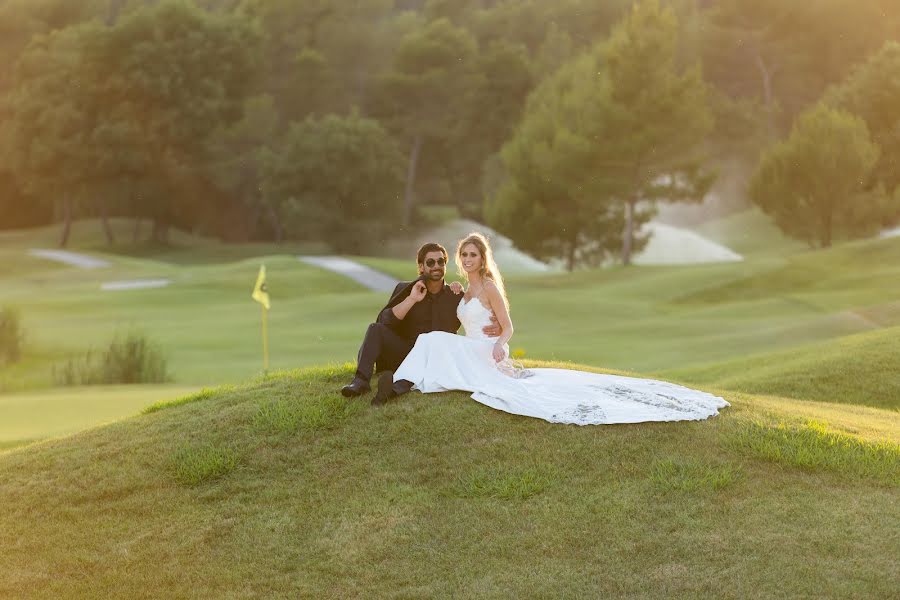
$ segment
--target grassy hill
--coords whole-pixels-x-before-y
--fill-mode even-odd
[[[799,348],[680,370],[663,371],[661,375],[692,384],[751,393],[761,393],[810,400],[827,399],[834,402],[900,409],[900,327],[893,327],[845,337]]]
[[[199,394],[110,426],[0,454],[0,597],[328,597],[351,598],[402,597],[508,598],[513,597],[747,597],[886,598],[900,586],[900,545],[894,532],[900,529],[900,416],[895,412],[728,394],[733,406],[709,421],[593,427],[561,426],[490,410],[458,393],[407,396],[379,410],[362,400],[346,401],[335,392],[351,373],[348,367],[288,372],[249,384]]]

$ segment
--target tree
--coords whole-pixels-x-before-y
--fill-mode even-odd
[[[397,131],[410,148],[409,153],[402,219],[403,226],[410,225],[413,211],[416,178],[420,159],[426,140],[448,140],[463,115],[467,112],[476,75],[472,67],[477,47],[474,38],[466,31],[453,25],[447,19],[440,19],[429,24],[422,30],[407,35],[401,42],[392,69],[380,81],[380,105],[377,112]]]
[[[629,265],[633,250],[643,242],[637,233],[640,224],[651,216],[653,202],[661,198],[669,201],[702,199],[712,179],[700,169],[700,146],[711,125],[704,85],[697,68],[681,71],[676,68],[677,21],[671,10],[663,10],[655,0],[641,2],[614,32],[611,40],[565,66],[530,98],[523,122],[502,155],[511,181],[504,185],[489,212],[492,222],[518,242],[542,255],[562,252],[570,269],[578,262],[590,262],[610,251],[611,240],[621,240],[622,262]],[[624,215],[624,228],[613,236],[608,229]],[[522,222],[529,223],[520,233],[515,230]]]
[[[466,101],[461,108],[459,119],[446,138],[434,142],[438,162],[444,167],[455,201],[462,215],[481,220],[484,201],[481,192],[482,174],[485,162],[497,153],[510,136],[521,115],[528,95],[532,88],[532,78],[525,48],[501,41],[491,43],[480,53],[473,66],[475,72]]]
[[[609,93],[603,97],[602,127],[594,145],[593,165],[609,192],[624,204],[626,222],[622,240],[622,262],[630,265],[636,228],[635,212],[638,202],[662,199],[670,201],[701,201],[714,179],[702,170],[702,145],[712,126],[705,85],[698,66],[682,69],[677,66],[678,21],[671,9],[660,7],[658,0],[644,0],[635,5],[632,11],[615,30],[603,50],[604,65],[596,77],[607,79]]]
[[[59,244],[63,247],[67,246],[77,196],[82,192],[92,166],[85,151],[90,139],[90,101],[80,57],[84,37],[96,29],[71,28],[34,38],[18,64],[13,79],[13,89],[7,97],[4,111],[10,116],[3,129],[4,158],[23,190],[39,202],[53,205],[57,214],[62,213],[64,224]]]
[[[121,143],[128,143],[143,154],[141,165],[160,192],[146,210],[154,220],[154,237],[165,242],[169,225],[176,223],[190,225],[201,217],[205,209],[202,195],[191,191],[208,187],[204,180],[208,139],[214,131],[240,117],[244,100],[253,81],[259,38],[254,28],[239,17],[205,12],[190,4],[170,1],[127,14],[117,25],[89,38],[83,52],[87,81],[95,82],[94,95],[105,120],[122,124],[118,132],[134,137],[119,137]]]
[[[857,68],[844,82],[828,91],[826,100],[830,105],[841,108],[861,117],[865,122],[874,142],[880,147],[881,153],[879,162],[873,172],[873,184],[881,183],[890,190],[900,187],[900,42],[890,41],[878,52]]]
[[[707,4],[710,8],[704,12],[701,40],[704,68],[707,79],[732,98],[741,99],[759,98],[767,111],[769,140],[776,139],[784,123],[790,123],[799,112],[816,100],[827,86],[843,79],[854,64],[875,50],[887,39],[897,38],[900,20],[890,0],[819,0],[815,2],[772,0],[721,0]]]
[[[393,140],[377,121],[352,114],[347,117],[331,115],[321,118],[307,118],[304,122],[295,124],[289,130],[280,153],[269,155],[263,171],[263,195],[267,202],[277,207],[283,218],[288,235],[296,239],[324,241],[340,252],[357,253],[367,248],[366,243],[375,246],[383,241],[383,236],[393,224],[401,208],[402,169],[403,159]]]
[[[867,127],[861,118],[821,103],[799,116],[788,139],[777,143],[764,154],[751,181],[750,192],[752,200],[774,219],[776,224],[788,235],[808,242],[811,246],[830,247],[835,231],[852,235],[867,231],[880,221],[885,211],[898,212],[897,197],[890,198],[883,194],[863,194],[863,187],[878,159],[878,147],[872,142]]]
[[[488,224],[511,237],[518,247],[541,259],[563,258],[569,271],[579,264],[596,264],[603,261],[620,246],[623,229],[623,212],[593,170],[592,157],[602,125],[600,112],[609,93],[607,80],[596,77],[600,55],[595,51],[568,63],[536,89],[528,99],[523,118],[510,141],[504,146],[501,154],[506,177],[485,208]]]
[[[281,243],[283,236],[283,229],[280,217],[274,206],[261,194],[260,185],[264,165],[272,156],[282,137],[278,129],[278,117],[271,95],[249,97],[245,104],[243,118],[230,126],[219,129],[210,139],[210,177],[216,184],[232,201],[232,205],[223,209],[226,214],[236,213],[242,227],[244,237],[254,237],[262,219],[267,218],[276,243]]]

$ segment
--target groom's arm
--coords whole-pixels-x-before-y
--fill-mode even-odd
[[[383,324],[389,327],[394,327],[400,323],[400,320],[397,318],[392,309],[400,301],[402,301],[398,296],[404,288],[410,284],[403,282],[399,282],[395,288],[388,303],[379,314],[377,320],[378,323]]]

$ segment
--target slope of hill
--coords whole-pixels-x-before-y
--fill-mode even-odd
[[[0,597],[458,597],[497,598],[520,597],[889,597],[898,587],[899,479],[898,413],[853,407],[828,406],[840,425],[796,417],[789,402],[759,404],[753,396],[728,395],[734,406],[708,422],[595,427],[560,426],[492,411],[457,393],[406,396],[378,411],[363,401],[346,401],[335,393],[350,373],[350,367],[286,373],[243,386],[198,395],[114,425],[0,455]],[[866,438],[845,433],[859,421],[869,430]]]
[[[750,393],[757,393],[809,400],[821,400],[894,409],[900,409],[900,327],[892,327],[839,338],[788,350],[684,369],[663,371],[664,376],[692,384]]]
[[[755,206],[748,209],[702,223],[693,228],[697,233],[726,246],[738,253],[750,256],[782,256],[808,250],[808,246],[800,241],[789,238],[782,233],[768,216]]]

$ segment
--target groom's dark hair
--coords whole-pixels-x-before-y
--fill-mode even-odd
[[[420,247],[417,253],[417,264],[423,264],[426,256],[429,252],[434,252],[438,251],[443,254],[445,261],[448,260],[448,254],[445,248],[438,243],[433,242],[429,242]]]

